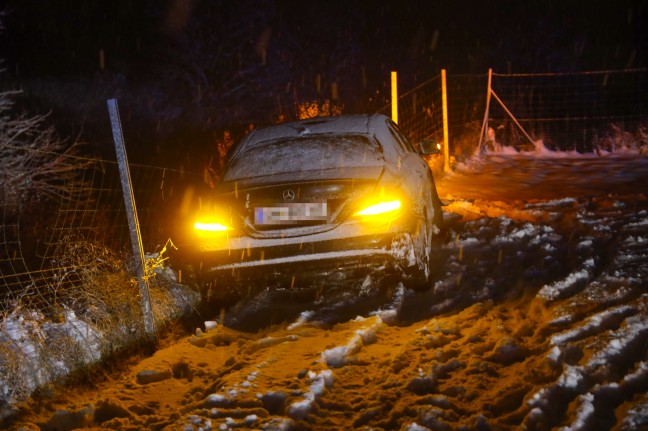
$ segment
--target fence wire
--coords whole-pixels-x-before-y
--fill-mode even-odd
[[[534,139],[542,140],[547,148],[566,151],[592,152],[598,150],[615,150],[620,135],[627,134],[635,136],[648,126],[648,86],[646,69],[544,74],[503,74],[493,73],[491,87],[507,108]],[[450,151],[455,155],[469,148],[475,150],[479,144],[481,127],[486,113],[488,88],[488,73],[473,75],[447,74],[448,120]],[[442,138],[441,79],[437,76],[400,95],[398,101],[400,128],[413,139]],[[487,121],[500,144],[526,150],[530,144],[501,105],[491,99]],[[389,115],[391,110],[389,105],[377,111]]]
[[[591,152],[599,149],[612,150],[610,136],[622,131],[633,134],[640,128],[648,113],[648,89],[645,69],[583,72],[577,73],[523,74],[493,74],[492,89],[524,128],[535,139],[541,139],[547,148]],[[492,102],[489,114],[489,125],[495,132],[498,139],[512,146],[524,146],[525,142],[500,104]]]
[[[117,163],[100,159],[87,159],[90,163],[82,170],[77,171],[75,186],[83,184],[83,191],[70,198],[54,199],[31,199],[29,195],[16,204],[0,203],[0,317],[17,307],[26,307],[54,313],[73,302],[83,271],[108,265],[110,260],[105,253],[122,256],[125,263],[132,261],[129,231]],[[145,253],[153,253],[160,250],[169,238],[184,228],[179,223],[179,212],[186,199],[186,191],[201,180],[198,175],[171,169],[139,165],[130,166]],[[69,185],[62,183],[63,189]]]

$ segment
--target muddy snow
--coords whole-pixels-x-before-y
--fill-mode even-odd
[[[547,153],[541,157],[518,155],[483,156],[464,164],[437,182],[449,221],[434,247],[434,283],[427,291],[415,292],[381,279],[380,273],[355,282],[328,280],[310,296],[294,292],[262,292],[204,318],[200,327],[144,358],[81,387],[43,392],[24,405],[12,429],[45,429],[318,430],[347,429],[377,430],[600,429],[631,430],[648,428],[648,180],[648,159],[637,156],[586,156]]]

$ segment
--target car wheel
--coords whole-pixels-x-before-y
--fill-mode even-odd
[[[410,265],[405,268],[403,280],[405,287],[418,290],[429,288],[430,277],[431,241],[432,232],[427,222],[427,218],[419,224],[417,233],[411,237],[410,249],[410,257],[414,258],[409,260]]]

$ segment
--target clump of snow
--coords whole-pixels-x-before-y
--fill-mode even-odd
[[[585,371],[583,367],[579,366],[575,366],[567,365],[558,380],[557,385],[566,388],[577,389],[579,385],[584,381],[584,375]]]
[[[591,424],[590,422],[595,410],[593,405],[594,395],[590,393],[582,394],[577,398],[578,406],[575,413],[576,419],[570,426],[561,428],[565,431],[577,431],[590,429]]]
[[[100,359],[103,335],[90,324],[79,319],[72,310],[65,309],[62,315],[64,322],[56,323],[46,320],[42,313],[17,308],[0,323],[0,339],[5,349],[6,360],[0,362],[0,404],[10,405],[30,394],[38,387],[52,382],[68,374],[72,368],[80,363],[90,364]]]
[[[588,367],[594,367],[603,366],[609,363],[612,358],[621,356],[635,341],[640,340],[648,330],[648,322],[643,315],[634,315],[625,320],[625,325],[610,334],[610,340],[605,348],[599,350],[589,361]]]
[[[367,321],[369,325],[356,331],[354,335],[346,345],[335,347],[324,351],[321,356],[323,361],[329,366],[335,368],[341,367],[349,363],[351,356],[359,352],[363,345],[367,345],[376,341],[376,334],[382,327],[382,319],[378,316],[373,316],[370,318],[357,318],[361,321]]]
[[[569,197],[565,198],[550,200],[545,202],[531,203],[525,205],[525,208],[540,208],[563,207],[571,207],[578,202],[575,198]]]
[[[629,409],[623,421],[621,429],[637,430],[648,425],[648,402],[643,402],[645,403],[638,404]]]
[[[594,259],[590,258],[583,263],[584,268],[579,271],[574,272],[568,275],[565,279],[559,280],[551,284],[543,286],[538,292],[537,296],[549,302],[558,299],[563,296],[570,293],[581,284],[590,280],[592,275],[592,271],[595,267]]]
[[[219,393],[215,393],[209,395],[205,400],[206,407],[220,407],[225,406],[231,403],[231,399],[226,395]]]
[[[419,425],[415,422],[413,422],[405,427],[404,430],[405,431],[431,431],[429,428]]]
[[[312,317],[315,313],[311,310],[307,310],[300,313],[300,314],[296,320],[296,321],[289,325],[288,325],[287,329],[290,330],[294,329],[308,322]]]
[[[551,344],[555,346],[565,344],[566,342],[578,339],[597,329],[601,328],[606,323],[618,316],[623,316],[631,313],[636,312],[636,308],[629,305],[624,305],[612,308],[611,308],[590,317],[587,322],[583,325],[562,333],[552,336],[551,340]]]
[[[326,368],[318,373],[311,371],[308,372],[308,376],[311,381],[310,390],[304,394],[304,399],[293,403],[289,406],[288,411],[289,416],[296,419],[305,419],[311,411],[313,404],[324,392],[326,388],[330,388],[334,382],[334,377],[332,371]]]

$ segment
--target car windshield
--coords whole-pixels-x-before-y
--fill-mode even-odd
[[[305,171],[357,167],[382,166],[384,161],[381,147],[377,142],[360,135],[317,135],[266,141],[244,149],[230,161],[224,177],[224,181],[234,181],[249,178]]]

